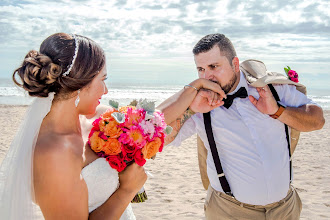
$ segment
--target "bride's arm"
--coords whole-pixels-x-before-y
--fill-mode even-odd
[[[134,163],[119,175],[120,187],[110,197],[105,203],[89,214],[88,209],[88,191],[87,186],[84,180],[81,176],[82,163],[82,159],[77,156],[81,152],[72,152],[79,149],[81,145],[81,139],[69,140],[73,144],[69,147],[60,143],[53,137],[54,141],[49,139],[44,143],[48,145],[36,147],[34,162],[34,186],[36,201],[43,213],[45,219],[103,219],[119,219],[126,208],[137,192],[141,189],[147,178],[143,168]]]
[[[65,142],[68,143],[73,143],[66,145],[56,138],[49,137],[47,141],[45,139],[44,144],[39,142],[35,149],[34,160],[34,187],[37,205],[39,205],[44,215],[45,219],[88,219],[88,191],[87,186],[84,180],[81,176],[82,160],[75,151],[81,148],[82,141],[77,138],[68,138],[72,140]],[[81,146],[75,146],[78,142]]]
[[[143,186],[147,178],[146,174],[143,167],[141,167],[135,163],[127,167],[124,171],[119,174],[120,183],[120,187],[114,192],[106,202],[96,209],[90,214],[89,219],[119,219],[124,211],[136,194]]]

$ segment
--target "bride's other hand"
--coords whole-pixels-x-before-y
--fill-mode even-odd
[[[125,170],[119,173],[119,178],[120,186],[119,188],[124,190],[135,195],[143,186],[147,179],[147,175],[145,172],[144,168],[140,166],[135,163],[132,164],[125,168]]]

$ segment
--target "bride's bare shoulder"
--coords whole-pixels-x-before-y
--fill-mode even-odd
[[[69,163],[73,162],[74,163],[81,162],[83,153],[83,146],[84,144],[81,136],[73,134],[67,135],[50,134],[46,135],[44,134],[38,138],[34,154],[34,162],[36,166],[40,162],[42,165],[44,161],[57,161],[60,163],[64,164],[65,162]]]

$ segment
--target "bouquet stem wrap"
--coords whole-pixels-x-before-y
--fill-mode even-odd
[[[144,187],[142,187],[132,200],[131,203],[138,203],[145,202],[148,198],[146,193]]]

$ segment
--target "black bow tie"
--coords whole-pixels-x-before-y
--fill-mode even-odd
[[[232,95],[227,95],[227,99],[222,100],[224,101],[224,105],[223,106],[228,109],[232,104],[234,99],[238,97],[241,98],[246,98],[248,95],[246,90],[245,87],[241,87],[237,92]]]

